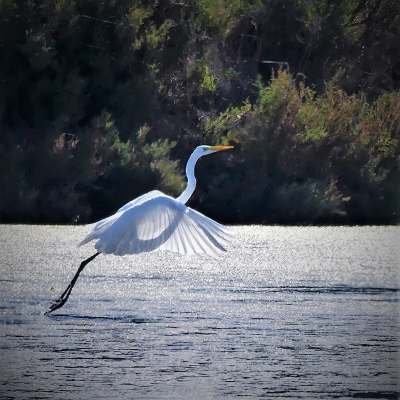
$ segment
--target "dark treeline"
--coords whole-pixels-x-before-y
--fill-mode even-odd
[[[225,223],[337,223],[354,224],[399,222],[400,197],[399,151],[400,129],[400,2],[391,0],[53,0],[2,0],[0,5],[0,217],[2,222],[61,223],[89,222],[105,216],[136,196],[155,188],[176,196],[184,186],[184,166],[192,150],[199,144],[235,144],[235,150],[203,159],[197,169],[198,187],[189,204]]]

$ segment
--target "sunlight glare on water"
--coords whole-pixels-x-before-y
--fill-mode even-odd
[[[94,253],[92,243],[77,249],[76,244],[86,235],[87,227],[0,225],[0,398],[80,399],[85,398],[183,398],[229,398],[241,396],[275,398],[398,398],[400,394],[399,353],[400,227],[234,227],[236,239],[225,255],[213,260],[187,257],[161,252],[121,257],[101,255],[88,265],[81,275],[66,305],[48,316],[42,314],[66,287],[82,261]]]

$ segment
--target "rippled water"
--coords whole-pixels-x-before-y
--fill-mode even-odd
[[[14,226],[0,225],[0,398],[83,399],[133,398],[137,399],[262,397],[267,398],[399,398],[400,392],[400,307],[399,227],[387,227],[235,227],[237,238],[226,255],[216,260],[194,259],[166,253],[157,253],[126,257],[100,256],[87,266],[78,281],[67,304],[49,316],[42,315],[51,303],[66,287],[82,260],[94,253],[91,246],[75,247],[86,233],[85,227]]]

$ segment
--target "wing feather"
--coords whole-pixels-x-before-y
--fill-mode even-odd
[[[178,238],[179,240],[178,235],[174,234],[161,245],[161,249],[166,250],[168,250],[174,252],[179,253],[179,249]],[[169,226],[173,226],[175,224],[176,226],[173,216],[172,212],[168,212],[169,218]],[[168,242],[171,247],[166,247]]]
[[[190,225],[191,226],[190,233],[192,237],[197,238],[203,243],[204,252],[200,252],[200,254],[205,254],[214,257],[219,254],[215,251],[215,249],[213,245],[210,241],[208,237],[204,234],[203,230],[199,224],[194,221],[189,221],[192,222]]]
[[[79,245],[85,244],[93,240],[97,240],[95,246],[97,251],[109,254],[121,255],[162,250],[191,255],[195,254],[215,257],[225,251],[224,247],[233,240],[232,230],[218,223],[198,212],[189,208],[172,198],[157,191],[153,191],[146,195],[142,196],[120,208],[116,214],[91,225],[91,232]]]
[[[154,226],[151,215],[146,215],[146,217],[143,222],[143,236],[144,244],[143,251],[148,253],[150,244],[150,240],[154,235]]]
[[[207,229],[211,230],[222,239],[228,241],[229,244],[233,239],[233,233],[231,229],[218,223],[215,221],[192,209],[188,209],[190,210],[191,218],[207,228]]]
[[[196,227],[206,246],[206,254],[208,254],[214,256],[214,257],[225,251],[222,247],[221,249],[223,250],[220,252],[218,252],[219,248],[215,248],[214,244],[207,235],[201,225],[197,225],[197,227]]]
[[[227,240],[227,236],[222,233],[224,232],[221,231],[216,227],[211,224],[205,223],[203,223],[200,225],[205,233],[209,238],[212,242],[217,242],[218,245],[222,244],[226,244],[230,242]]]
[[[207,246],[206,245],[204,241],[199,234],[193,234],[192,237],[197,246],[196,251],[194,251],[198,254],[199,253],[206,253]],[[197,229],[193,221],[190,221],[190,226],[195,232]]]
[[[194,235],[192,235],[190,234],[189,225],[187,224],[182,224],[182,230],[185,238],[186,238],[188,250],[188,255],[192,255],[196,254],[196,250],[195,241]]]
[[[178,224],[180,242],[182,245],[183,253],[181,254],[188,254],[189,250],[188,248],[187,239],[185,236],[184,230],[183,228],[183,224]]]
[[[128,234],[127,236],[126,231],[124,235],[123,235],[121,240],[116,244],[116,248],[115,253],[117,255],[123,256],[123,255],[127,254],[127,249],[129,241]]]

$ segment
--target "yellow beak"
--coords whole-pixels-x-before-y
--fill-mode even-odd
[[[234,147],[232,146],[210,146],[210,149],[214,151],[219,151],[231,149]]]

